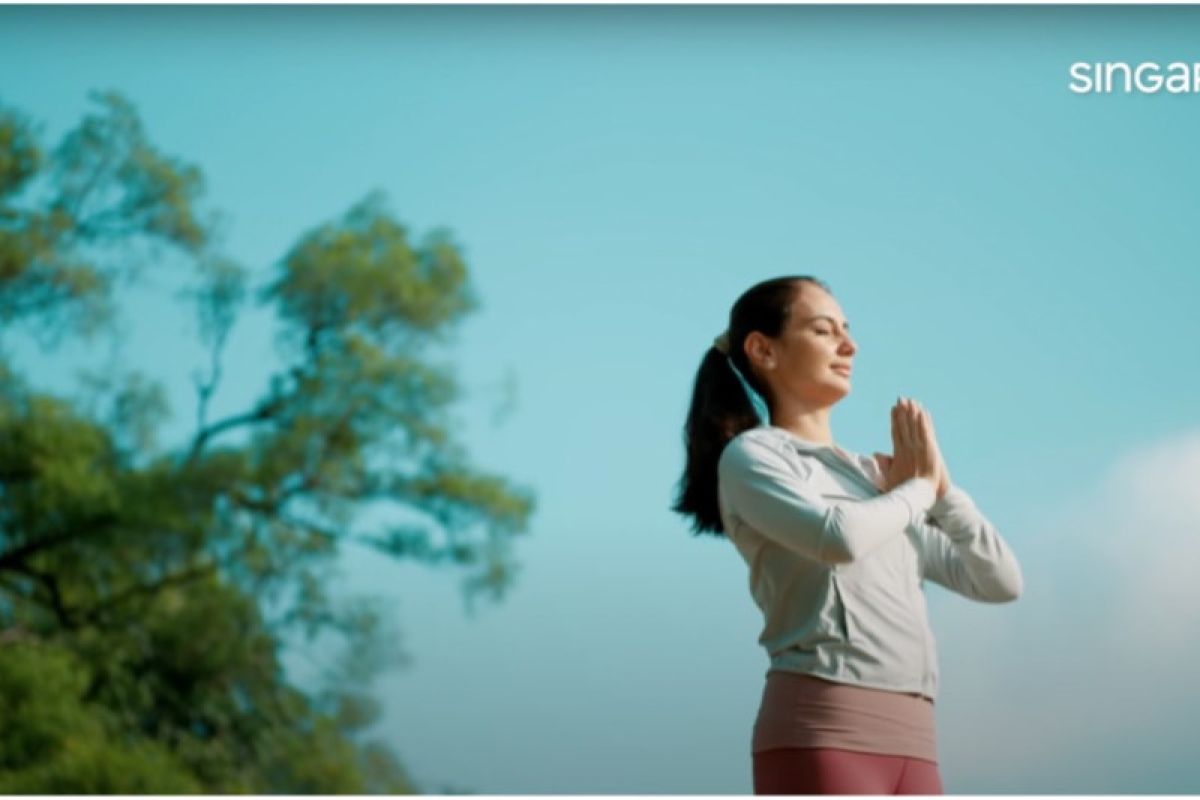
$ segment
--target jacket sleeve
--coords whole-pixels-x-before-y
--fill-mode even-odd
[[[933,524],[919,523],[914,527],[920,543],[921,575],[963,596],[982,602],[1001,603],[1017,599],[1023,590],[1023,580],[1019,565],[1012,551],[996,530],[978,510],[969,495],[958,487],[951,487],[944,496],[933,505],[929,515]]]
[[[902,535],[907,527],[918,522],[933,504],[936,487],[928,480],[917,478],[904,482],[888,493],[867,500],[827,503],[808,481],[806,475],[769,443],[743,436],[727,445],[718,465],[718,482],[720,501],[726,525],[736,526],[739,521],[746,523],[764,536],[804,557],[826,564],[846,563],[862,557],[894,537]]]

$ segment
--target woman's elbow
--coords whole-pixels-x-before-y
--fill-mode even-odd
[[[1014,571],[1009,574],[996,577],[987,587],[986,591],[977,592],[978,599],[984,602],[999,604],[1014,602],[1020,597],[1023,591],[1023,580],[1019,571]]]
[[[1023,579],[1020,573],[1016,572],[1006,584],[1007,592],[1005,598],[1000,602],[1012,602],[1018,599],[1023,592]]]

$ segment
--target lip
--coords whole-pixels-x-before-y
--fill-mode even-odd
[[[851,366],[845,365],[833,365],[832,370],[846,377],[850,377],[852,370]]]

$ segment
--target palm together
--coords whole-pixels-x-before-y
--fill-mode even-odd
[[[907,480],[916,477],[928,479],[937,486],[937,497],[941,498],[950,486],[949,473],[938,446],[931,417],[927,411],[915,401],[908,398],[900,398],[891,410],[891,433],[893,444],[893,455],[876,453],[875,457],[884,474],[884,490],[888,491]]]

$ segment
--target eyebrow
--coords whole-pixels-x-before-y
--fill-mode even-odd
[[[816,315],[802,320],[802,324],[806,324],[813,321],[822,320],[827,320],[837,328],[839,324],[836,319],[828,315]],[[841,323],[842,329],[847,331],[850,329],[850,325],[848,321]]]

